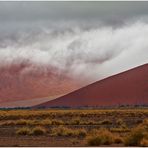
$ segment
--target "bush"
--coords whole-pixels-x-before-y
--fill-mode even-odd
[[[128,137],[126,137],[124,142],[126,146],[140,146],[140,144],[143,138],[148,137],[148,131],[146,131],[145,127],[141,126],[139,126],[133,129]]]
[[[14,123],[17,125],[27,125],[27,120],[21,119],[19,120],[18,120]]]
[[[61,120],[52,120],[52,125],[64,125],[64,122]]]
[[[84,137],[88,134],[87,133],[85,129],[76,129],[78,130],[74,130],[74,132],[76,136]]]
[[[148,147],[148,139],[144,138],[143,138],[140,143],[140,146]]]
[[[126,129],[127,127],[126,123],[121,119],[119,119],[115,122],[117,123],[119,127],[124,128]]]
[[[117,119],[116,123],[119,125],[122,125],[124,123],[122,119]]]
[[[114,143],[118,144],[123,143],[123,138],[119,137],[120,136],[115,136],[114,139]]]
[[[102,144],[102,138],[99,136],[95,136],[93,137],[89,137],[87,140],[88,145],[91,146],[98,146]]]
[[[33,128],[31,134],[34,135],[42,135],[46,133],[46,129],[40,126],[36,126],[38,127]]]
[[[80,118],[76,118],[72,120],[71,124],[75,125],[79,125],[81,123]]]
[[[54,128],[51,130],[52,135],[57,136],[78,136],[82,137],[86,136],[87,133],[85,129],[72,129],[61,126],[60,127]]]
[[[117,132],[121,133],[125,132],[129,132],[131,130],[128,128],[111,128],[110,131],[113,132]]]
[[[15,121],[10,121],[12,120],[8,121],[5,121],[0,124],[2,126],[4,126],[15,125]]]
[[[95,133],[90,136],[87,138],[87,142],[89,146],[94,146],[105,145],[109,145],[113,143],[114,142],[114,138],[113,134],[106,129],[102,129],[98,130],[97,134],[95,130]]]
[[[107,124],[111,124],[113,123],[109,120],[104,120],[100,122],[100,124],[104,124],[109,125]]]
[[[52,135],[57,136],[70,136],[72,132],[72,130],[62,126],[58,126],[60,127],[51,128],[53,129],[51,131]]]
[[[52,123],[52,121],[48,119],[45,119],[41,121],[40,124],[41,125],[51,125]]]
[[[35,120],[31,120],[19,119],[21,120],[16,120],[15,123],[15,125],[35,125],[36,123],[36,121]]]
[[[31,131],[28,127],[23,127],[19,129],[16,131],[16,134],[21,135],[30,135]]]

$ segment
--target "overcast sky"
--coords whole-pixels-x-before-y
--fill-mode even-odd
[[[136,17],[148,15],[148,2],[0,2],[0,21],[1,23],[6,22],[18,22],[22,21],[27,23],[28,22],[38,21],[63,20],[79,20],[92,20],[90,19],[98,20],[102,20],[113,24],[124,20],[125,19],[132,19]]]
[[[9,64],[15,61],[29,60],[31,62],[35,64],[42,64],[56,67],[63,72],[66,71],[69,75],[73,75],[79,76],[83,74],[88,78],[92,78],[99,79],[148,62],[148,41],[147,43],[148,35],[148,2],[0,2],[0,65]],[[93,72],[92,69],[96,69]]]

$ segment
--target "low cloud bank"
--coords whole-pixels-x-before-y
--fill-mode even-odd
[[[59,73],[66,73],[67,75],[72,77],[89,81],[94,81],[117,73],[143,64],[148,62],[148,23],[140,21],[134,23],[126,24],[116,28],[111,26],[95,26],[83,27],[78,25],[59,24],[62,28],[47,27],[47,26],[35,31],[20,31],[13,34],[8,34],[1,36],[0,47],[0,67],[6,66],[10,66],[13,64],[19,64],[25,62],[29,63],[28,66],[21,73],[25,73],[34,70],[34,68],[38,68],[45,71],[50,68],[54,68],[58,69]]]

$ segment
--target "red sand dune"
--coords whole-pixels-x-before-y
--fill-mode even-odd
[[[86,106],[103,106],[124,105],[131,105],[144,104],[148,105],[148,64],[146,64],[132,69],[113,76],[107,78],[92,84],[80,89],[61,97],[51,101],[46,102],[35,107],[42,107],[67,106],[71,107]]]
[[[55,98],[58,96],[63,95],[70,92],[80,88],[81,85],[76,81],[63,74],[63,75],[60,74],[56,71],[50,68],[51,69],[46,70],[46,72],[42,71],[42,69],[33,69],[32,71],[25,73],[23,72],[31,65],[25,64],[27,63],[24,63],[20,64],[13,64],[9,66],[8,65],[6,66],[0,67],[0,107],[4,107],[25,106],[30,104],[26,102],[25,102],[34,99],[30,105],[34,105],[47,101],[47,98],[45,100],[44,97],[48,97],[48,102],[51,98]],[[34,101],[40,98],[44,98],[40,102],[36,101]],[[23,101],[24,103],[19,103]]]

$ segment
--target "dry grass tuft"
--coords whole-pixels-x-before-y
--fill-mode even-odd
[[[82,137],[86,136],[87,133],[85,129],[72,129],[62,126],[58,126],[60,127],[53,128],[51,131],[52,135],[57,136],[78,136]]]
[[[38,127],[33,128],[31,134],[33,135],[37,135],[35,136],[39,135],[43,135],[46,134],[46,129],[40,126],[36,126]]]
[[[140,146],[147,147],[148,147],[148,139],[144,138],[143,138],[140,143]]]
[[[133,129],[132,130],[129,136],[126,137],[124,142],[125,146],[141,146],[141,141],[144,139],[148,139],[148,127],[143,125],[142,123],[141,125],[140,125],[137,127]]]
[[[89,146],[94,146],[105,145],[109,145],[113,143],[114,141],[114,136],[111,132],[106,129],[101,129],[97,131],[94,131],[95,133],[87,137],[87,142]]]
[[[31,130],[27,127],[23,127],[21,128],[16,131],[17,136],[18,135],[30,135],[31,134]]]

